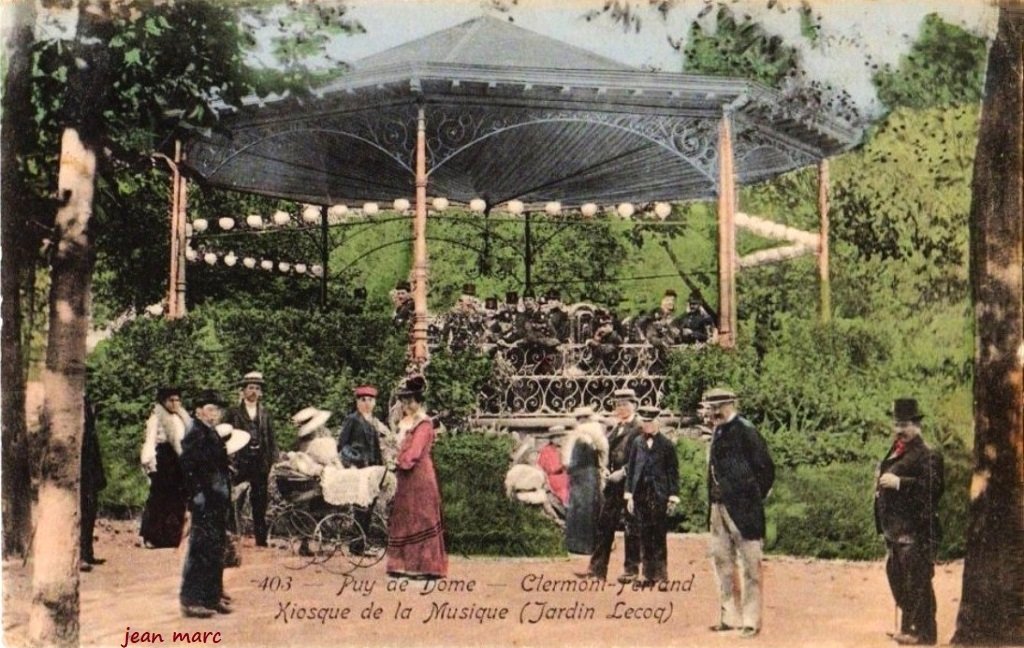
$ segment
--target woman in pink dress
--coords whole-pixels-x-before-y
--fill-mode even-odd
[[[399,423],[399,451],[396,461],[397,487],[388,524],[388,550],[387,571],[389,576],[428,579],[443,578],[447,575],[448,560],[444,543],[440,493],[431,454],[435,433],[432,424],[423,407],[424,380],[421,376],[410,377],[397,394],[402,407],[403,417]]]

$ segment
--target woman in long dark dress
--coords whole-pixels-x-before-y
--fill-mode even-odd
[[[591,554],[595,547],[598,518],[601,504],[602,472],[607,464],[608,444],[602,425],[595,421],[592,408],[579,408],[575,413],[578,423],[576,428],[570,432],[563,446],[563,462],[567,467],[569,475],[569,500],[566,509],[565,539],[567,551],[578,554]]]
[[[150,489],[142,517],[140,534],[146,547],[153,548],[177,547],[181,541],[185,516],[186,494],[183,474],[178,460],[182,450],[181,442],[190,426],[191,420],[181,404],[181,390],[174,387],[162,387],[157,390],[155,407],[146,424],[146,434],[140,457],[143,469],[150,478]]]

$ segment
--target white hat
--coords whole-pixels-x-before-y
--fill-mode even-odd
[[[315,413],[299,429],[297,435],[300,438],[310,435],[316,430],[324,426],[332,415],[332,411],[317,409]]]
[[[292,416],[291,420],[295,425],[299,425],[309,420],[320,410],[312,405],[299,411]]]
[[[251,435],[247,432],[243,430],[235,428],[230,424],[225,423],[220,423],[215,428],[219,435],[225,442],[226,451],[228,455],[233,454],[248,444],[251,439]]]
[[[590,418],[595,416],[596,414],[595,410],[591,407],[587,406],[581,406],[583,407],[578,407],[573,410],[573,417],[578,419],[585,418]]]

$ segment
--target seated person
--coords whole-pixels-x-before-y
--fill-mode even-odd
[[[706,343],[713,335],[715,326],[713,318],[703,309],[703,301],[698,293],[692,293],[688,300],[688,310],[677,320],[675,325],[679,332],[679,342],[685,344]]]

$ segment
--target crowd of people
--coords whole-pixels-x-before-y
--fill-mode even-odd
[[[679,501],[679,467],[674,443],[662,433],[659,407],[640,405],[633,389],[619,389],[612,394],[613,413],[603,417],[588,406],[573,410],[574,425],[558,425],[532,437],[517,450],[505,484],[509,496],[544,507],[562,522],[568,552],[588,555],[586,568],[576,573],[579,578],[606,580],[617,530],[624,529],[624,560],[619,582],[654,584],[668,580],[667,536]],[[185,409],[180,388],[159,387],[151,416],[147,419],[140,460],[151,481],[139,532],[147,548],[177,547],[188,528],[188,546],[180,591],[181,613],[191,618],[231,613],[233,598],[223,590],[223,573],[233,510],[232,491],[242,482],[249,484],[256,546],[267,546],[267,488],[274,463],[280,459],[270,414],[261,401],[265,381],[259,372],[249,372],[241,378],[238,402],[230,407],[214,391],[203,390],[192,399],[191,413]],[[367,384],[354,389],[354,407],[336,436],[326,425],[332,413],[309,406],[291,418],[298,429],[293,457],[302,454],[349,469],[381,465],[394,472],[394,487],[387,525],[387,573],[393,578],[444,579],[448,570],[440,492],[431,454],[436,432],[424,406],[424,378],[412,375],[396,392],[402,415],[393,430],[375,417],[377,389]],[[706,473],[708,543],[720,601],[718,620],[709,630],[755,637],[761,632],[763,607],[761,562],[766,526],[764,503],[774,484],[775,468],[766,442],[753,424],[739,413],[736,393],[717,387],[704,393],[697,413],[711,432]],[[943,456],[924,442],[918,401],[903,397],[893,403],[893,442],[878,466],[874,482],[875,522],[887,548],[886,572],[893,597],[902,614],[899,631],[891,636],[900,645],[935,645],[937,638],[933,577],[935,553],[940,536],[937,511],[944,486]],[[84,571],[103,561],[93,555],[92,538],[96,494],[104,483],[91,405],[87,401],[83,461],[81,565]],[[368,509],[356,509],[357,521],[368,527]],[[358,538],[348,550],[362,552]]]
[[[424,410],[425,383],[421,375],[408,378],[396,393],[402,412],[394,433],[374,415],[377,391],[372,385],[362,385],[353,390],[354,410],[344,419],[338,436],[327,427],[331,412],[310,406],[291,418],[297,429],[295,448],[286,454],[279,451],[270,413],[262,401],[265,380],[260,372],[247,372],[239,382],[239,400],[230,407],[215,391],[203,390],[192,399],[191,415],[183,405],[182,390],[170,386],[158,388],[152,413],[147,421],[140,459],[151,483],[139,531],[146,548],[178,547],[188,528],[188,545],[179,597],[183,616],[204,618],[232,612],[232,597],[223,590],[223,573],[231,545],[229,531],[238,531],[235,495],[241,490],[249,495],[256,547],[268,546],[268,506],[272,469],[279,462],[289,465],[336,465],[341,471],[381,466],[394,481],[387,518],[387,572],[394,578],[436,579],[447,575],[447,555],[444,543],[440,493],[430,452],[435,438],[433,423]],[[369,529],[370,505],[353,507],[355,518],[362,530]],[[357,555],[364,551],[365,532],[354,539],[347,549]],[[88,553],[83,548],[83,565],[92,560],[90,531]]]
[[[633,390],[623,388],[613,393],[614,412],[604,418],[588,407],[574,409],[575,426],[555,426],[536,436],[545,444],[537,451],[531,438],[516,453],[505,483],[507,494],[529,504],[538,504],[564,521],[566,550],[590,556],[585,570],[575,573],[579,578],[606,580],[617,529],[623,529],[624,563],[618,582],[654,584],[668,580],[666,538],[679,498],[679,467],[674,444],[661,432],[658,407],[640,406]],[[739,414],[737,394],[727,388],[716,388],[704,392],[698,413],[711,432],[706,475],[708,506],[706,525],[710,532],[709,549],[718,588],[719,617],[709,630],[718,633],[736,632],[747,639],[759,635],[762,625],[762,550],[766,533],[765,502],[775,481],[775,467],[766,442],[753,424]],[[940,536],[937,511],[944,485],[942,455],[926,445],[921,436],[922,415],[915,399],[897,399],[893,406],[893,443],[878,467],[874,486],[876,530],[884,537],[887,550],[886,572],[893,597],[902,614],[899,631],[891,636],[899,645],[934,645],[936,641],[936,603],[932,583],[935,553]]]
[[[686,310],[680,314],[676,310],[677,292],[666,290],[657,309],[630,317],[620,318],[608,308],[586,302],[564,304],[559,290],[552,288],[540,297],[528,292],[521,297],[517,292],[508,292],[502,302],[495,295],[482,300],[477,296],[475,284],[466,283],[455,304],[448,312],[435,318],[430,325],[428,335],[437,344],[456,351],[472,348],[521,347],[551,351],[570,343],[586,344],[598,357],[609,358],[620,345],[649,343],[662,350],[672,346],[702,344],[711,341],[716,334],[715,321],[702,297],[696,291],[689,296]],[[410,283],[403,281],[397,284],[391,295],[394,307],[393,319],[397,326],[409,326],[414,314]]]

